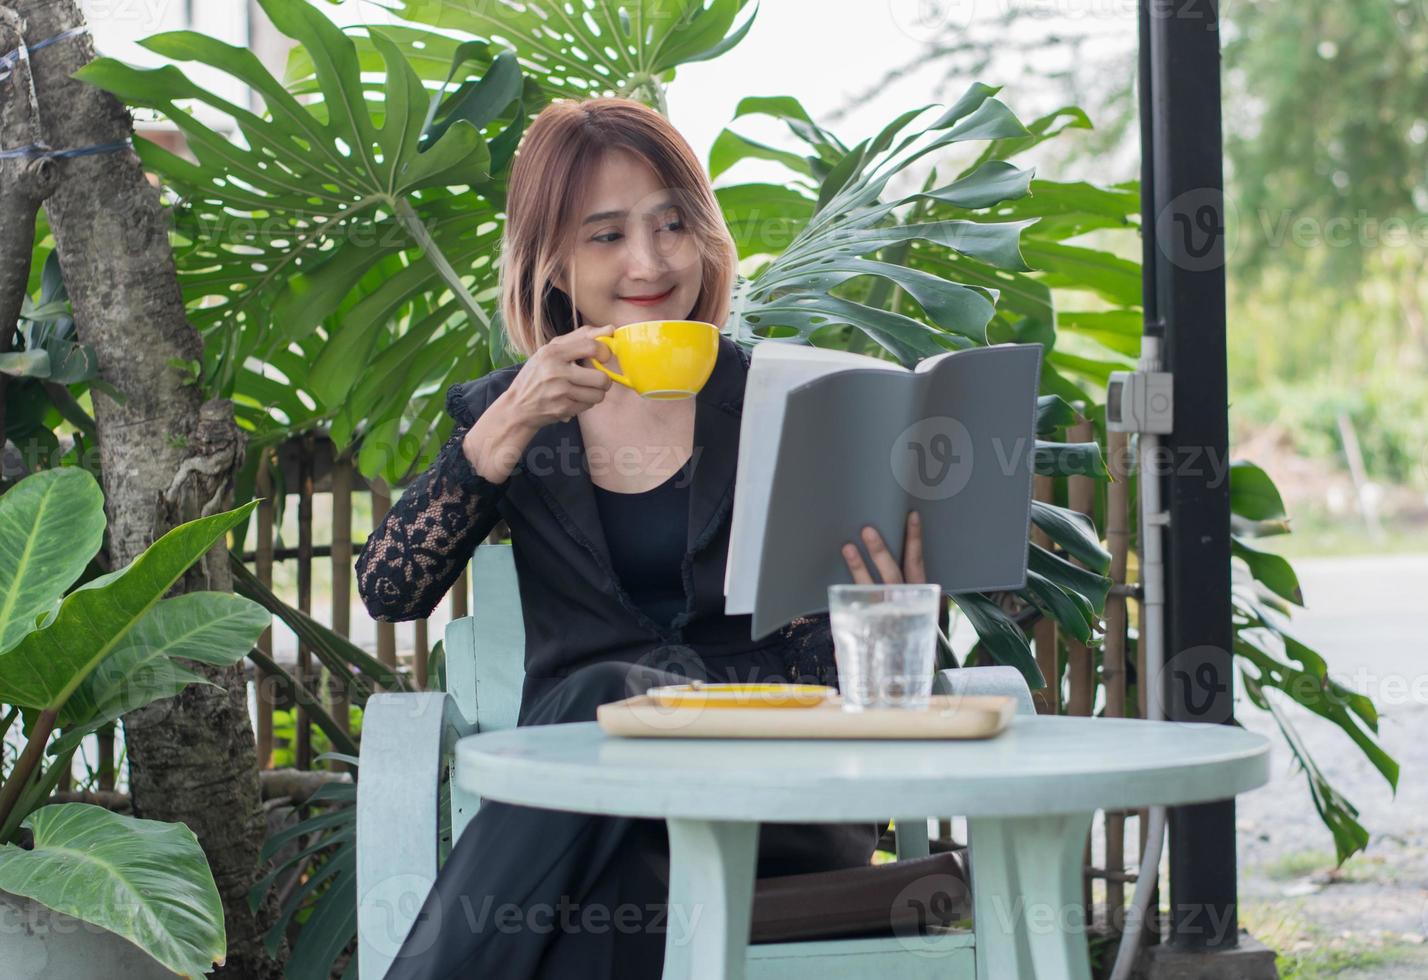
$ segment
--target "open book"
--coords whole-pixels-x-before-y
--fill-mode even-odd
[[[868,560],[859,529],[871,523],[901,566],[907,511],[917,509],[921,518],[926,576],[949,593],[1020,588],[1025,584],[1035,445],[1035,419],[1042,355],[1040,344],[1003,344],[952,351],[921,360],[914,370],[866,355],[765,340],[754,348],[744,396],[730,540],[724,587],[726,614],[753,614],[751,639],[759,639],[798,616],[827,610],[827,586],[853,582],[840,546],[854,541]]]

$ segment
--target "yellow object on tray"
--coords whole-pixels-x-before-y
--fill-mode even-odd
[[[839,692],[832,686],[782,683],[708,683],[694,681],[688,684],[657,687],[648,690],[647,696],[653,704],[663,707],[709,707],[754,708],[816,707]]]

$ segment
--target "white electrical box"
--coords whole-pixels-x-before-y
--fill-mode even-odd
[[[1167,372],[1140,372],[1118,371],[1111,374],[1108,382],[1106,408],[1106,426],[1108,431],[1113,431],[1167,434],[1173,430],[1173,375]]]

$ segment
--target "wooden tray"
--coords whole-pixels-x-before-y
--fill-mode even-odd
[[[992,737],[1006,728],[1015,713],[1015,701],[1012,697],[933,695],[926,710],[870,709],[859,712],[843,712],[841,696],[835,695],[820,705],[809,707],[741,708],[737,710],[659,706],[647,695],[640,695],[597,707],[597,721],[606,734],[633,737],[874,739],[978,739]]]

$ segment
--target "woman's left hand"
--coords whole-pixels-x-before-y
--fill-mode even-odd
[[[884,584],[899,583],[921,584],[926,582],[920,519],[917,511],[911,510],[907,517],[903,563],[900,569],[878,532],[871,525],[862,528],[862,539],[874,566],[878,569]],[[859,549],[853,542],[847,542],[841,551],[856,584],[875,584]]]

